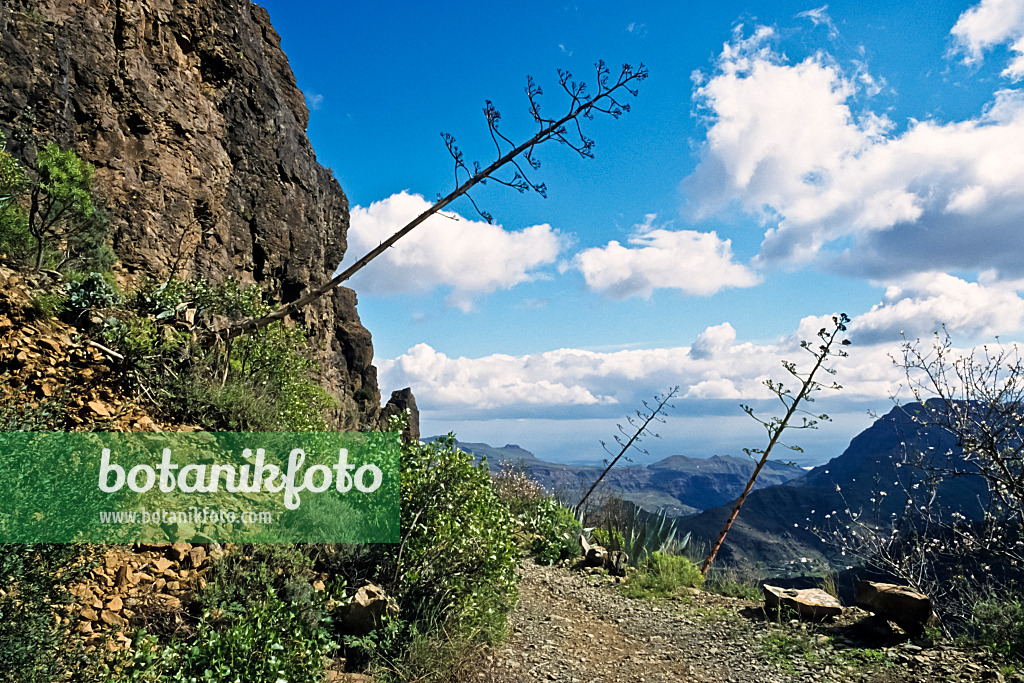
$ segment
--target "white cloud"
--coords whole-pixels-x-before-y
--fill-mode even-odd
[[[451,358],[426,344],[418,344],[395,359],[376,359],[383,387],[413,386],[420,408],[440,420],[441,416],[456,419],[511,419],[535,417],[577,420],[626,413],[641,405],[640,401],[677,384],[680,388],[680,412],[715,411],[707,403],[708,399],[726,400],[725,412],[739,411],[734,401],[758,401],[772,398],[762,383],[769,377],[788,383],[790,379],[780,361],[791,360],[803,368],[812,357],[800,347],[798,334],[766,343],[736,342],[736,332],[728,322],[706,329],[691,346],[599,352],[579,349],[561,349],[521,356],[497,354],[476,358]],[[854,362],[848,362],[838,376],[846,401],[887,397],[898,380],[884,351],[868,347],[858,347]],[[805,319],[800,328],[810,340],[820,327],[831,324],[829,317]],[[879,362],[886,371],[877,371]]]
[[[305,95],[307,106],[310,110],[315,111],[320,110],[324,101],[324,96],[321,94],[312,92]]]
[[[508,231],[499,226],[447,214],[432,216],[379,257],[382,262],[370,265],[353,279],[353,284],[362,292],[370,294],[389,294],[405,292],[426,292],[438,287],[452,287],[447,303],[467,312],[473,309],[475,297],[543,277],[536,270],[554,262],[563,248],[566,239],[548,224],[535,225],[518,231]],[[347,262],[353,262],[432,205],[422,197],[404,191],[365,207],[356,206],[352,209]]]
[[[719,325],[710,327],[700,334],[690,349],[690,357],[697,359],[705,359],[713,357],[727,351],[734,344],[736,337],[736,332],[730,323],[726,322]]]
[[[749,287],[758,283],[758,278],[748,267],[734,262],[730,240],[719,239],[716,233],[654,228],[655,215],[650,214],[643,225],[637,225],[626,247],[614,240],[604,246],[587,249],[576,255],[571,265],[583,273],[587,286],[617,299],[639,296],[649,298],[655,289],[664,288],[678,289],[682,294],[707,296],[729,287]]]
[[[915,122],[902,134],[893,134],[893,124],[886,118],[852,109],[862,90],[875,88],[861,69],[850,78],[826,55],[819,54],[792,65],[772,48],[773,31],[761,28],[750,39],[739,36],[724,47],[714,75],[696,80],[695,99],[707,116],[709,127],[698,169],[683,182],[695,218],[707,217],[733,204],[761,218],[767,227],[758,262],[804,262],[826,256],[849,272],[887,279],[928,268],[998,268],[1014,274],[1024,271],[1024,243],[1015,236],[1024,217],[1024,186],[1017,181],[1024,173],[1024,93],[1006,90],[996,94],[990,106],[976,117],[960,122]]]
[[[998,45],[1006,44],[1015,56],[1002,74],[1016,81],[1024,77],[1024,0],[981,0],[983,1],[962,13],[951,31],[956,46],[965,53],[965,62],[970,64],[980,61],[985,50]]]
[[[808,19],[816,26],[823,25],[827,27],[831,37],[838,37],[838,31],[828,12],[828,5],[827,4],[820,7],[798,13],[795,17]]]
[[[991,337],[1019,329],[1024,313],[1024,301],[1016,293],[1017,283],[994,282],[988,285],[969,282],[945,273],[922,273],[887,288],[884,301],[854,319],[851,324],[851,333],[857,341],[870,342],[899,339],[902,334],[911,339],[922,338],[940,330],[942,326],[955,338]]]

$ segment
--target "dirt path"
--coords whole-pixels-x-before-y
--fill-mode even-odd
[[[496,675],[479,677],[500,681],[656,682],[777,683],[796,681],[834,682],[865,681],[891,683],[917,681],[1024,681],[1016,676],[1003,677],[994,663],[982,653],[967,653],[946,645],[923,650],[907,643],[867,653],[842,635],[844,626],[828,627],[773,623],[757,619],[754,603],[691,590],[675,599],[654,603],[622,597],[607,575],[589,576],[559,568],[538,566],[527,560],[521,569],[520,603],[512,615],[510,640],[493,652],[489,668]]]

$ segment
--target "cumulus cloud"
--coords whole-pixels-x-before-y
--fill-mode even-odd
[[[883,302],[874,306],[866,313],[856,316],[851,324],[851,334],[858,343],[871,343],[897,339],[904,335],[910,338],[921,338],[939,330],[942,326],[956,338],[990,337],[1019,329],[1024,313],[1024,300],[1019,297],[1016,291],[1018,283],[1006,283],[994,282],[988,285],[970,282],[945,273],[923,273],[908,278],[905,282],[887,287]]]
[[[1002,74],[1016,82],[1024,77],[1024,0],[981,0],[983,1],[962,13],[951,31],[955,45],[965,54],[964,61],[970,64],[981,61],[984,51],[998,45],[1008,45],[1014,56]]]
[[[693,217],[701,219],[733,205],[761,218],[767,228],[757,263],[799,263],[824,258],[850,273],[882,279],[901,276],[929,268],[996,268],[1014,275],[1024,270],[1024,243],[1015,237],[1024,216],[1024,187],[1017,180],[1024,171],[1024,93],[1006,90],[996,93],[990,105],[974,118],[957,122],[914,122],[899,135],[887,118],[853,108],[860,97],[878,85],[858,66],[849,77],[829,56],[820,53],[794,64],[773,48],[774,31],[762,28],[749,37],[738,34],[724,47],[713,74],[696,78],[695,100],[707,117],[708,131],[697,170],[683,182]]]
[[[497,354],[476,358],[451,358],[428,345],[420,343],[395,359],[376,360],[383,387],[414,386],[420,407],[439,419],[515,419],[533,417],[578,420],[606,416],[619,416],[669,386],[680,385],[680,413],[721,410],[729,415],[738,411],[737,401],[758,401],[772,398],[763,385],[765,378],[788,379],[780,362],[787,359],[802,366],[810,359],[795,334],[766,343],[736,342],[736,332],[728,322],[705,329],[691,346],[599,352],[580,349],[561,349],[520,356]],[[887,397],[896,381],[885,353],[858,347],[857,363],[848,363],[837,378],[844,386],[845,400]],[[825,323],[820,318],[808,318],[800,327],[811,338]],[[873,364],[886,369],[881,373]],[[724,401],[718,408],[714,401]]]
[[[690,357],[697,359],[707,359],[727,351],[734,344],[736,337],[736,332],[730,323],[726,322],[719,325],[710,327],[700,334],[690,349]]]
[[[715,232],[654,228],[655,214],[649,214],[644,224],[636,226],[627,247],[614,240],[604,246],[587,249],[576,255],[571,265],[581,271],[588,286],[618,300],[637,295],[648,299],[656,288],[677,289],[683,294],[707,296],[729,287],[749,287],[759,283],[756,274],[747,266],[734,262],[730,240],[719,238]]]
[[[449,304],[469,313],[477,296],[531,281],[543,276],[537,269],[555,262],[565,245],[565,238],[549,225],[543,224],[512,231],[480,221],[468,220],[453,214],[433,215],[381,256],[382,263],[375,264],[358,273],[353,283],[360,291],[370,294],[387,294],[430,291],[437,287],[450,287]],[[365,207],[355,206],[351,211],[348,260],[353,260],[376,246],[408,222],[431,206],[423,197],[403,191]]]

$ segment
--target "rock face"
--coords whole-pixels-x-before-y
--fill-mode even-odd
[[[96,167],[96,187],[106,198],[113,225],[113,244],[126,277],[202,276],[218,281],[232,275],[245,283],[259,282],[280,301],[294,300],[308,284],[328,280],[346,252],[348,201],[332,174],[318,164],[305,132],[309,113],[266,11],[244,0],[5,0],[0,8],[0,130],[34,129],[40,136],[73,148]],[[357,316],[355,293],[344,289],[304,310],[298,322],[309,328],[323,383],[342,403],[333,422],[349,428],[372,423],[380,406],[370,335]],[[24,153],[12,139],[11,151]]]
[[[778,610],[783,607],[794,611],[800,619],[818,621],[839,616],[842,612],[842,606],[836,598],[820,589],[787,589],[766,584],[762,587],[765,598],[765,607],[769,610]]]
[[[419,413],[414,396],[410,388],[393,391],[391,397],[380,413],[378,423],[382,428],[386,427],[389,419],[407,412],[408,423],[402,433],[403,440],[408,443],[418,443],[420,439],[419,424]]]

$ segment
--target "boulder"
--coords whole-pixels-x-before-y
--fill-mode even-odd
[[[606,565],[609,557],[609,553],[604,547],[598,546],[590,546],[586,552],[585,561],[586,566],[602,568]]]
[[[856,605],[877,615],[895,623],[912,636],[921,635],[926,625],[939,626],[939,619],[933,612],[929,597],[906,586],[868,581],[859,581],[856,587]]]
[[[624,576],[626,568],[628,567],[629,557],[627,553],[623,551],[611,551],[608,556],[606,567],[610,573],[616,576]]]
[[[839,616],[842,612],[842,605],[835,597],[820,589],[788,589],[764,584],[763,589],[765,600],[765,606],[767,610],[778,610],[783,607],[794,611],[801,620],[819,621]]]
[[[380,627],[385,616],[392,616],[397,615],[399,608],[393,599],[386,595],[383,589],[371,583],[367,583],[357,591],[349,603],[341,606],[337,612],[342,634],[359,636],[367,634]]]

